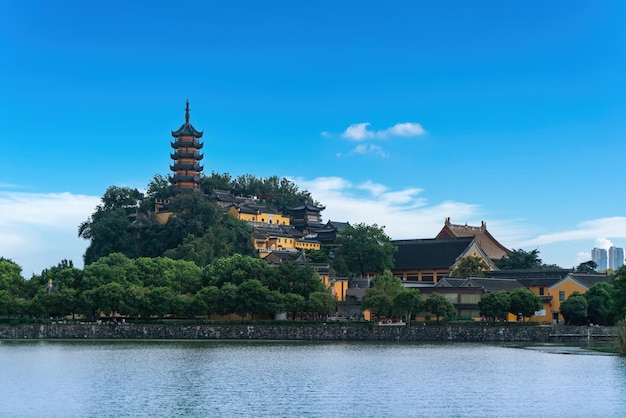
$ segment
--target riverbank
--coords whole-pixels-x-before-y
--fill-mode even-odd
[[[542,326],[502,326],[485,324],[480,326],[449,325],[377,326],[342,324],[294,324],[286,325],[260,324],[248,325],[244,324],[214,325],[207,324],[193,325],[143,324],[112,324],[81,323],[77,324],[26,324],[14,325],[0,324],[0,339],[179,339],[270,340],[352,341],[444,341],[467,342],[525,342],[548,343],[597,341],[615,339],[616,327]]]

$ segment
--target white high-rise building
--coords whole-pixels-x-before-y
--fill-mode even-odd
[[[591,251],[591,256],[592,260],[596,263],[598,271],[607,270],[608,266],[607,250],[599,248],[593,248]]]
[[[609,248],[608,252],[609,268],[615,270],[619,269],[620,267],[624,265],[625,261],[625,257],[624,248],[618,248],[613,246]]]

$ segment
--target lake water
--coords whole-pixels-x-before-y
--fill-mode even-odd
[[[473,344],[358,343],[175,341],[0,341],[0,417],[163,417],[186,416],[213,417],[570,417],[626,417],[626,360],[615,356],[560,354],[544,350]]]

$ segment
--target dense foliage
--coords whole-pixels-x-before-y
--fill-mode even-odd
[[[511,299],[509,293],[503,290],[487,293],[482,296],[478,304],[480,309],[481,315],[487,319],[494,321],[499,320],[503,321],[506,320],[511,306]]]
[[[484,271],[490,270],[487,264],[482,258],[473,256],[466,256],[468,257],[463,257],[455,268],[451,273],[451,277],[459,277],[463,278],[472,277],[484,277]]]
[[[192,261],[201,267],[205,266],[215,259],[235,254],[254,255],[254,250],[251,237],[251,228],[244,222],[226,215],[204,197],[216,189],[230,190],[236,185],[238,193],[244,196],[257,196],[270,208],[284,212],[288,206],[312,199],[309,192],[300,190],[292,181],[274,176],[266,179],[245,175],[234,180],[227,174],[212,173],[210,177],[204,177],[202,183],[203,193],[192,193],[171,197],[171,186],[167,178],[156,174],[149,184],[145,194],[134,188],[112,186],[107,189],[91,217],[79,226],[78,236],[91,241],[83,258],[86,265],[112,253],[119,252],[131,258],[166,256],[170,258]],[[167,209],[175,214],[164,224],[158,223],[154,212],[157,199],[171,199]]]
[[[39,318],[60,317],[77,314],[90,319],[116,314],[132,318],[158,318],[168,315],[190,318],[237,314],[242,317],[260,315],[271,318],[279,312],[291,312],[294,320],[299,313],[309,313],[311,317],[334,313],[336,300],[324,287],[318,274],[308,265],[285,261],[278,269],[257,258],[238,254],[230,257],[217,259],[203,269],[191,261],[157,257],[153,258],[141,257],[132,259],[120,253],[112,253],[88,265],[82,270],[74,268],[69,262],[64,261],[57,266],[46,270],[27,281],[21,275],[21,268],[10,260],[0,259],[0,316],[12,318],[25,317]]]
[[[362,276],[367,273],[376,274],[382,274],[385,270],[393,268],[393,254],[397,251],[397,247],[392,244],[390,238],[384,233],[384,227],[379,227],[377,224],[369,225],[361,223],[353,226],[349,226],[343,230],[337,241],[338,246],[335,253],[342,258],[350,274],[354,276]]]
[[[362,309],[369,309],[376,318],[380,319],[384,317],[388,318],[394,315],[399,315],[404,317],[408,322],[412,316],[420,312],[423,307],[423,302],[419,290],[415,289],[407,289],[403,287],[400,279],[393,276],[390,270],[385,270],[382,274],[378,275],[372,280],[372,284],[363,297],[361,305]]]

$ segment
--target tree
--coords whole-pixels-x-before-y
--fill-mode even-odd
[[[246,314],[250,314],[252,319],[254,319],[254,314],[267,311],[266,305],[268,304],[269,295],[270,291],[257,279],[252,279],[245,281],[238,286],[237,293],[237,302],[235,311],[243,320]]]
[[[539,250],[535,249],[530,251],[525,251],[521,249],[514,249],[509,253],[496,262],[496,266],[500,269],[504,270],[517,269],[537,269],[543,266],[542,260],[539,257]]]
[[[272,266],[262,259],[256,257],[246,256],[240,254],[236,254],[230,257],[217,259],[204,269],[202,281],[204,285],[210,285],[220,287],[225,283],[228,282],[238,286],[248,279],[256,279],[265,285],[275,283],[277,271]],[[276,288],[271,287],[273,291]]]
[[[214,286],[207,286],[199,290],[194,297],[194,310],[198,313],[208,317],[213,313],[218,313],[219,309],[218,305],[220,298],[220,289]]]
[[[365,293],[361,301],[361,308],[364,310],[369,309],[379,321],[383,317],[389,316],[392,312],[393,306],[393,299],[380,288],[370,288]]]
[[[395,312],[405,316],[408,325],[410,325],[410,320],[412,315],[415,315],[422,311],[424,304],[419,289],[406,289],[404,288],[396,294],[393,300],[393,307]]]
[[[615,292],[613,295],[613,297],[619,320],[623,320],[626,316],[626,265],[619,268],[615,273],[612,279],[612,283],[614,286]]]
[[[512,291],[510,295],[511,304],[509,312],[515,315],[521,314],[523,318],[529,318],[535,314],[535,312],[542,309],[541,299],[536,294],[524,287],[520,287]]]
[[[607,325],[614,325],[617,321],[618,315],[613,296],[615,289],[613,284],[606,282],[599,282],[590,288],[584,295],[587,300],[588,308],[587,316],[590,322],[594,324]]]
[[[218,300],[217,305],[217,314],[223,315],[227,315],[230,320],[230,315],[236,310],[238,301],[238,288],[235,284],[231,283],[224,283],[219,290]]]
[[[564,318],[566,325],[582,325],[587,323],[588,303],[585,297],[577,292],[575,292],[567,298],[567,300],[563,301],[560,306],[560,313]]]
[[[576,268],[576,272],[579,273],[596,273],[597,263],[591,260],[590,261],[584,262],[579,264]]]
[[[490,269],[486,262],[482,258],[473,256],[468,256],[462,258],[459,263],[456,267],[451,273],[451,277],[460,277],[464,278],[471,277],[485,277],[483,272]]]
[[[336,301],[334,297],[327,291],[322,291],[320,292],[314,292],[310,294],[307,303],[307,310],[310,312],[321,315],[328,314],[335,311],[336,305]]]
[[[505,291],[502,290],[483,294],[478,304],[480,309],[481,315],[494,321],[498,319],[505,320],[510,310],[511,302],[510,295]]]
[[[301,295],[293,293],[288,293],[283,295],[283,300],[285,308],[287,312],[291,312],[292,316],[292,320],[296,319],[298,313],[302,311],[306,308],[306,302],[305,298]]]
[[[382,274],[378,275],[372,280],[371,287],[366,290],[361,302],[361,308],[368,309],[379,319],[383,316],[390,316],[394,311],[394,300],[397,294],[404,290],[400,279],[393,276],[390,270],[385,270]]]
[[[173,292],[170,287],[163,286],[152,289],[147,293],[148,304],[148,308],[151,314],[160,317],[162,317],[173,311],[173,304],[175,297]]]
[[[350,273],[362,276],[367,273],[381,273],[386,269],[391,269],[393,266],[393,255],[398,249],[392,244],[390,239],[384,232],[384,227],[379,227],[376,223],[370,226],[361,223],[353,226],[349,225],[342,232],[336,241],[339,245],[337,251],[344,259]]]
[[[281,263],[275,276],[276,283],[266,282],[271,290],[277,290],[286,293],[293,293],[301,295],[306,299],[311,293],[316,292],[325,291],[324,286],[318,273],[313,270],[310,266],[301,264],[294,261],[287,261]]]
[[[429,312],[435,315],[437,323],[438,325],[441,317],[448,318],[452,318],[456,316],[456,310],[454,306],[446,297],[441,294],[437,293],[431,293],[426,300],[424,304],[424,309]]]

